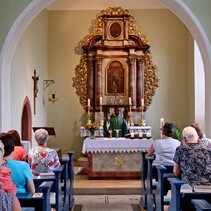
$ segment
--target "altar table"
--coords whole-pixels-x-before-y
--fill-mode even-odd
[[[137,139],[115,138],[101,138],[91,139],[87,138],[84,140],[82,152],[88,154],[88,177],[91,178],[96,177],[111,178],[115,178],[119,177],[128,179],[129,178],[140,178],[141,162],[141,154],[140,152],[144,150],[148,150],[152,143],[152,139]]]

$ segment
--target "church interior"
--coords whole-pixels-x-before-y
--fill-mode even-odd
[[[19,132],[22,140],[27,142],[25,147],[33,147],[37,145],[33,134],[37,128],[44,128],[48,130],[50,137],[48,143],[49,147],[57,149],[61,155],[66,154],[70,151],[74,152],[73,158],[75,167],[75,171],[79,170],[75,183],[75,192],[83,192],[83,187],[90,186],[90,181],[97,177],[110,179],[101,182],[95,181],[95,188],[99,186],[103,190],[113,189],[123,188],[122,192],[140,195],[137,187],[142,185],[139,179],[140,171],[136,169],[141,165],[140,161],[134,164],[134,160],[140,160],[140,153],[134,152],[128,154],[129,164],[124,171],[117,172],[123,158],[113,153],[113,157],[107,158],[105,151],[98,156],[88,153],[87,148],[97,148],[99,139],[106,136],[104,126],[108,114],[111,120],[117,106],[120,110],[119,117],[129,116],[128,131],[121,135],[123,129],[108,132],[106,140],[120,138],[126,135],[131,135],[124,143],[125,151],[131,139],[138,139],[138,146],[143,135],[147,142],[142,145],[148,149],[152,141],[161,137],[160,130],[164,122],[172,122],[181,130],[194,122],[198,122],[208,136],[211,137],[211,97],[210,90],[211,58],[210,43],[211,31],[209,25],[205,20],[211,18],[207,10],[211,4],[207,1],[200,5],[198,1],[154,0],[106,0],[102,1],[92,0],[88,3],[81,0],[30,0],[20,1],[10,0],[0,7],[2,31],[0,35],[0,44],[1,48],[0,61],[1,83],[0,106],[1,110],[0,125],[1,133],[14,129]],[[92,143],[85,143],[85,139],[90,138],[91,131],[87,126],[93,123],[98,123]],[[104,172],[102,168],[104,161],[115,160],[114,167],[106,166],[112,173]],[[111,180],[120,176],[120,180]],[[114,191],[113,195],[122,195]],[[128,178],[125,182],[122,177]],[[105,196],[102,200],[107,201]],[[108,194],[104,191],[102,195]]]

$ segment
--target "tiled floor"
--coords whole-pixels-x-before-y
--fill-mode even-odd
[[[127,180],[121,179],[122,180],[114,179],[88,179],[87,175],[81,175],[80,173],[75,175],[74,181],[74,185],[75,205],[84,204],[84,205],[89,204],[90,208],[90,211],[93,210],[93,206],[97,205],[94,210],[103,210],[105,205],[107,210],[117,211],[118,209],[113,210],[113,206],[119,205],[119,210],[123,211],[127,211],[126,208],[127,206],[132,204],[136,205],[136,208],[139,207],[139,203],[141,191],[141,184],[140,180],[136,179]],[[83,161],[74,163],[74,169],[75,173],[84,170],[78,167],[86,167],[86,163]],[[86,210],[89,211],[89,208],[86,207]],[[125,208],[126,209],[122,209],[121,206]],[[85,211],[85,208],[81,209]],[[141,210],[140,208],[137,210]]]

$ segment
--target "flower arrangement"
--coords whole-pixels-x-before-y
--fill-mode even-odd
[[[95,123],[97,122],[91,123],[93,122],[88,122],[85,127],[86,129],[90,131],[94,131],[99,129],[99,124]]]
[[[95,132],[98,128],[99,130],[99,123],[98,125],[95,121],[94,123],[88,122],[85,127],[88,131],[89,129],[90,135],[90,139],[95,139]]]

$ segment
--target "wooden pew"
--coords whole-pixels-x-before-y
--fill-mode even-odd
[[[153,182],[153,162],[155,158],[150,156],[146,158],[148,163],[147,168],[147,178],[146,182],[147,198],[146,202],[147,206],[147,210],[150,211],[156,210],[163,211],[164,209],[164,205],[168,205],[170,202],[170,198],[164,195],[164,184],[168,183],[167,180],[168,177],[174,177],[173,172],[173,164],[166,164],[164,163],[159,165],[155,165],[156,170],[157,168],[158,174],[158,182]],[[169,188],[170,190],[170,186],[169,184]]]
[[[71,209],[73,207],[75,199],[74,201],[74,197],[73,187],[74,179],[74,174],[73,163],[73,159],[74,151],[70,151],[67,153],[69,157],[68,170],[68,174],[70,182],[69,185],[70,183],[69,190],[69,209]]]
[[[140,200],[141,205],[145,210],[147,207],[147,194],[146,185],[147,169],[147,161],[146,157],[147,151],[141,151],[141,188],[142,186],[141,194],[142,192]]]
[[[161,164],[156,166],[158,173],[158,180],[157,187],[155,192],[156,206],[156,210],[159,211],[164,211],[164,205],[169,205],[170,203],[170,197],[166,196],[165,189],[171,189],[165,186],[169,185],[169,186],[171,185],[166,183],[169,183],[166,178],[174,177],[173,170],[174,164]]]
[[[60,157],[60,162],[63,167],[63,169],[61,173],[61,181],[60,179],[61,185],[63,198],[62,202],[62,206],[64,210],[67,210],[69,206],[68,205],[68,199],[69,185],[68,168],[69,157],[64,156],[63,155],[61,159]]]
[[[211,203],[211,193],[209,192],[193,192],[194,190],[189,186],[189,188],[187,188],[188,185],[186,184],[182,181],[177,178],[168,178],[171,184],[171,203],[170,201],[169,211],[181,211],[179,210],[188,211],[195,211],[195,207],[194,206],[191,202],[192,199],[203,199],[210,203]],[[181,187],[185,185],[187,186],[185,187]]]
[[[39,187],[42,182],[49,181],[53,181],[53,186],[52,186],[50,191],[54,193],[55,193],[55,202],[52,202],[51,200],[51,207],[56,209],[56,211],[62,211],[63,207],[62,198],[61,181],[61,173],[63,170],[63,166],[61,166],[53,170],[54,175],[48,176],[49,175],[45,175],[33,176],[33,178],[35,186],[35,189],[38,193],[40,190],[40,188]]]
[[[194,205],[196,209],[196,211],[211,211],[211,204],[206,201],[207,200],[199,199],[192,199],[191,201]]]
[[[36,210],[34,211],[39,211],[43,210],[47,211],[51,211],[50,200],[50,189],[52,186],[53,182],[52,181],[50,182],[44,182],[39,186],[42,195],[40,195],[40,193],[31,194],[29,193],[17,193],[16,195],[21,205],[22,209],[22,210],[29,211]]]
[[[147,171],[146,186],[147,198],[146,202],[147,206],[147,211],[154,211],[155,209],[155,205],[153,193],[153,190],[155,190],[157,186],[157,182],[153,182],[153,176],[152,165],[155,158],[150,156],[148,157],[146,157],[148,165],[147,163]]]

